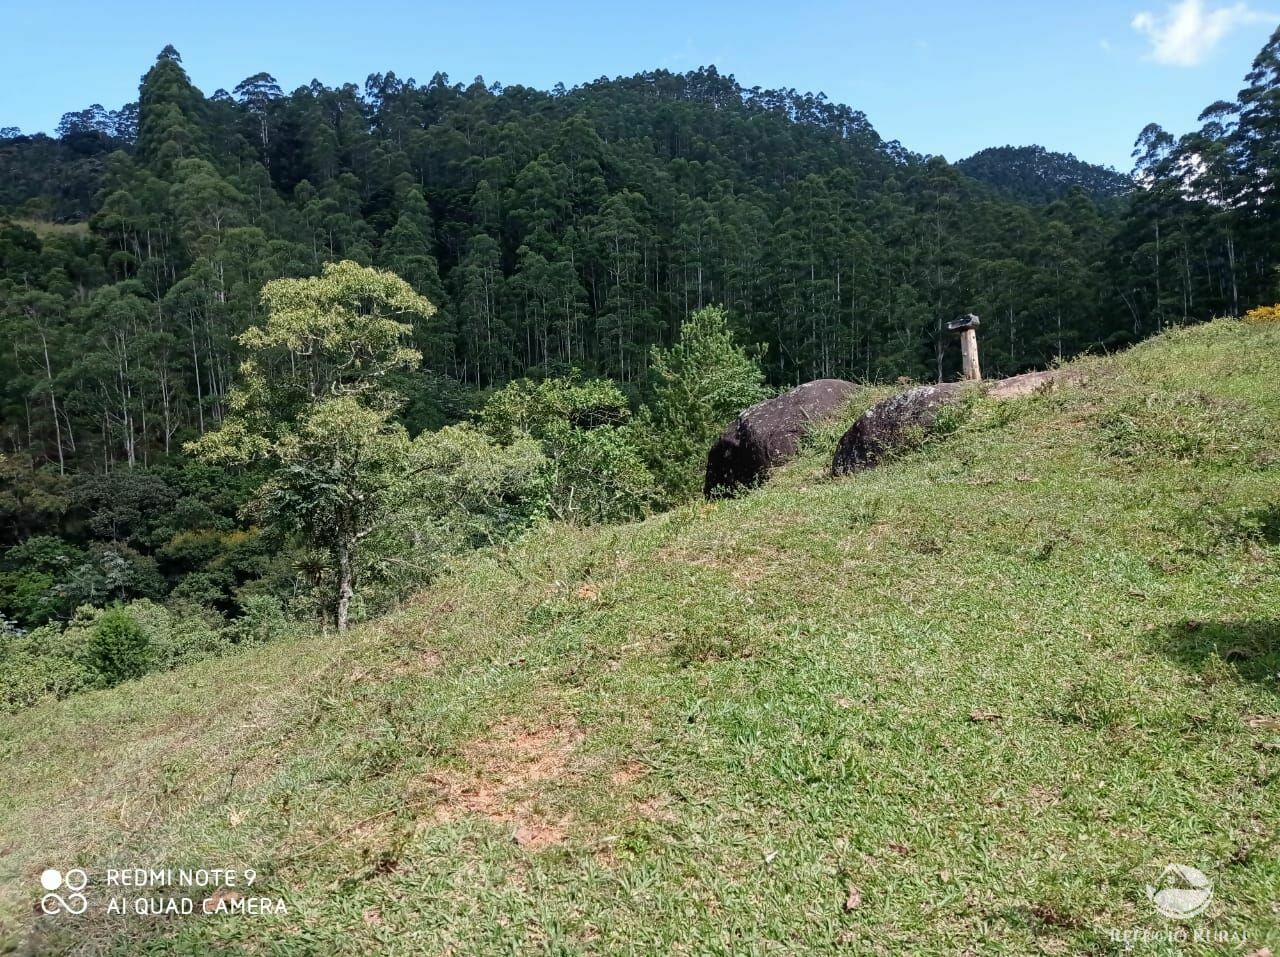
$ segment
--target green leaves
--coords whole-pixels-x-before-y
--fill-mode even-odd
[[[565,378],[516,381],[492,396],[478,415],[482,429],[506,446],[528,439],[536,441],[545,456],[546,506],[550,516],[579,524],[620,521],[638,517],[654,502],[654,482],[641,454],[642,435],[627,424],[631,416],[626,400],[615,384],[606,380],[585,380],[576,374]]]
[[[251,515],[310,546],[327,550],[338,568],[337,620],[344,630],[355,587],[362,543],[393,518],[392,491],[408,460],[408,435],[390,419],[401,398],[383,382],[389,372],[415,366],[421,355],[403,343],[412,330],[404,317],[431,317],[435,308],[397,276],[347,262],[326,265],[321,277],[275,280],[264,287],[262,299],[269,312],[266,324],[249,328],[239,339],[249,354],[242,367],[243,384],[232,393],[229,414],[221,429],[188,446],[194,453],[212,462],[239,463],[262,459],[274,469],[249,506]]]
[[[347,393],[376,393],[381,377],[393,369],[410,368],[422,358],[418,352],[402,343],[413,330],[406,318],[430,318],[436,308],[397,276],[348,262],[326,264],[320,277],[271,281],[262,289],[262,300],[270,315],[267,324],[248,328],[238,339],[252,357],[245,370],[246,386],[263,394],[302,391],[310,398]]]
[[[249,354],[223,426],[189,447],[202,458],[223,463],[264,462],[271,470],[246,509],[250,517],[327,558],[317,571],[341,631],[351,615],[400,595],[438,569],[444,554],[501,540],[556,506],[553,457],[531,432],[567,451],[573,442],[564,435],[574,410],[602,403],[625,415],[625,400],[609,383],[574,384],[569,390],[519,389],[494,403],[488,418],[502,441],[479,429],[460,426],[423,434],[413,441],[393,416],[402,399],[390,385],[391,373],[415,368],[421,356],[404,343],[413,330],[407,319],[429,319],[435,307],[395,275],[347,262],[327,265],[319,278],[271,281],[262,292],[268,320],[240,337]],[[615,486],[607,499],[568,492],[574,513],[617,515],[620,495]],[[599,455],[571,455],[576,469],[609,471]]]
[[[757,361],[735,343],[725,309],[716,305],[697,311],[682,325],[678,342],[668,349],[654,348],[651,357],[652,392],[651,415],[646,425],[654,432],[649,441],[649,456],[668,496],[675,502],[692,498],[700,491],[708,447],[737,414],[767,395],[762,371]]]
[[[147,634],[124,607],[116,606],[102,613],[93,628],[85,649],[87,663],[97,674],[101,683],[108,687],[130,679],[140,677],[150,669],[152,654]]]

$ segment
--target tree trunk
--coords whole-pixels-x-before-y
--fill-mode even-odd
[[[338,633],[345,633],[348,629],[350,604],[354,594],[352,561],[350,545],[346,543],[338,544],[337,551],[339,581],[336,620]]]
[[[43,351],[44,362],[47,380],[58,455],[59,475],[65,475],[65,465],[63,443],[59,418],[59,410],[56,399],[56,392],[52,375],[49,351],[47,340],[43,327],[39,329]]]

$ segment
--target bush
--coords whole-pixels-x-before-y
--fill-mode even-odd
[[[86,647],[86,662],[97,675],[99,684],[108,687],[142,676],[150,669],[153,658],[151,643],[145,631],[123,606],[117,605],[104,611],[97,619]]]
[[[1248,311],[1243,318],[1245,322],[1255,323],[1276,322],[1280,322],[1280,305],[1271,305],[1269,306],[1260,306]]]
[[[526,436],[517,437],[502,446],[474,426],[458,425],[418,436],[411,448],[412,477],[404,507],[417,509],[414,526],[418,534],[432,533],[443,551],[456,551],[505,541],[545,514],[547,462],[540,443]]]
[[[521,433],[504,446],[473,425],[458,425],[418,435],[409,445],[402,471],[386,494],[391,519],[372,532],[365,542],[358,570],[360,589],[351,614],[358,619],[388,606],[438,573],[450,556],[469,549],[505,542],[547,514],[548,462],[538,442]],[[295,567],[308,582],[330,581],[334,572],[328,556],[314,552],[295,556]],[[295,592],[289,599],[289,612],[305,615],[306,593]],[[247,617],[255,617],[241,591],[241,602]]]
[[[31,706],[46,698],[60,698],[94,684],[95,676],[77,654],[71,653],[62,640],[62,628],[54,623],[38,628],[23,636],[9,635],[0,640],[0,670],[5,678],[0,684],[0,710],[13,711]]]
[[[682,324],[678,341],[668,349],[654,348],[651,355],[652,399],[643,420],[646,456],[668,500],[677,502],[696,497],[702,489],[708,451],[723,430],[740,412],[767,396],[763,373],[757,361],[735,343],[724,308],[708,307],[698,311]]]
[[[230,646],[233,636],[220,617],[215,613],[186,604],[171,608],[145,599],[132,602],[122,607],[143,630],[151,650],[150,670],[166,670],[222,653]]]
[[[555,518],[577,524],[625,521],[641,516],[655,499],[655,483],[642,455],[638,432],[629,422],[631,416],[626,399],[614,383],[603,380],[581,380],[577,375],[540,381],[520,380],[492,395],[478,416],[481,428],[496,441],[513,448],[523,439],[535,441],[543,456],[545,510]]]
[[[246,593],[239,596],[239,601],[242,611],[242,616],[233,622],[229,629],[238,644],[259,644],[274,640],[289,633],[291,627],[280,600],[274,595],[258,593]]]
[[[489,397],[477,416],[482,430],[503,445],[510,444],[523,434],[540,441],[560,434],[571,428],[588,429],[622,425],[631,417],[628,402],[613,382],[600,379],[588,380],[575,373],[567,377],[551,378],[538,381],[527,379],[515,380]]]
[[[0,695],[0,707],[9,710],[31,706],[46,697],[61,698],[88,687],[107,687],[152,671],[164,670],[224,652],[239,634],[234,628],[223,628],[220,618],[187,602],[174,610],[145,599],[103,609],[87,605],[77,608],[67,624],[49,623],[26,634],[0,637],[0,670],[7,678]],[[264,630],[260,620],[255,619],[254,627]]]
[[[621,427],[570,431],[547,447],[550,489],[549,509],[556,518],[581,525],[628,521],[643,515],[655,498],[654,480],[642,457],[632,431]]]

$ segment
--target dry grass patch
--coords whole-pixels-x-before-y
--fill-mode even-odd
[[[403,657],[392,666],[391,673],[397,675],[428,672],[437,670],[444,665],[445,659],[441,653],[433,649],[421,649],[411,655]]]
[[[762,543],[750,545],[743,543],[683,543],[660,549],[654,557],[671,564],[690,566],[727,574],[736,587],[749,588],[770,575],[779,574],[788,556],[786,551],[772,544]]]
[[[609,778],[611,784],[618,786],[628,786],[639,780],[647,774],[648,770],[647,766],[637,760],[627,761],[623,766],[612,772]]]
[[[530,726],[510,719],[493,726],[486,735],[463,749],[468,768],[466,772],[436,772],[429,779],[440,800],[434,815],[434,824],[449,823],[469,814],[509,827],[514,841],[521,846],[536,849],[560,843],[567,837],[570,818],[550,810],[546,798],[572,776],[571,759],[583,734],[569,722]]]

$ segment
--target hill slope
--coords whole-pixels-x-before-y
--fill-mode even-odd
[[[955,163],[956,167],[969,176],[994,187],[1009,197],[1030,203],[1046,203],[1065,196],[1072,188],[1079,187],[1095,201],[1103,201],[1123,195],[1135,189],[1132,179],[1110,167],[1105,167],[1079,160],[1073,155],[1049,151],[1039,146],[1012,147],[1005,146],[985,149]]]
[[[126,953],[805,953],[1112,952],[1111,931],[1169,932],[1142,890],[1170,860],[1198,867],[1215,880],[1215,902],[1194,926],[1276,946],[1280,632],[1279,328],[1220,322],[1157,338],[1116,359],[1090,361],[1088,384],[1020,402],[978,406],[952,435],[881,469],[837,482],[824,477],[835,430],[765,490],[739,501],[680,509],[632,527],[547,531],[506,552],[474,555],[395,618],[368,625],[345,644],[326,638],[278,644],[0,720],[0,939],[48,951],[109,945]],[[267,892],[287,899],[287,916],[31,918],[42,867],[87,868],[96,907],[106,866],[255,867]]]

